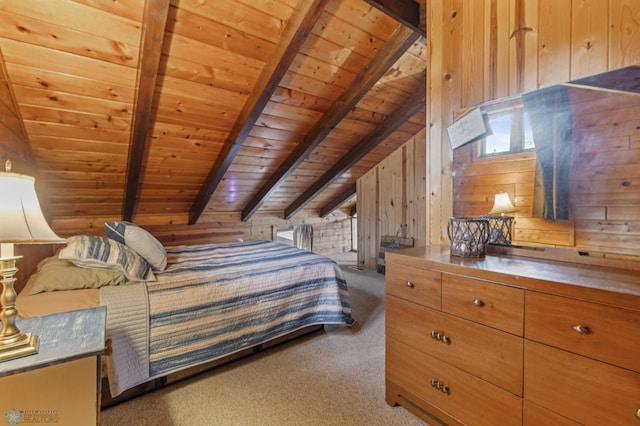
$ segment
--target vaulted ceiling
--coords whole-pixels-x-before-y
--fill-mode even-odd
[[[134,220],[138,216],[163,214],[182,215],[194,224],[206,212],[240,212],[244,221],[259,211],[281,212],[286,219],[307,208],[324,215],[354,198],[356,180],[425,127],[425,66],[424,5],[414,0],[373,1],[353,0],[6,0],[0,3],[0,54],[24,134],[38,169],[40,187],[45,188],[48,211],[55,218],[83,215]]]

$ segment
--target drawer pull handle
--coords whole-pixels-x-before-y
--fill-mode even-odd
[[[411,281],[407,281],[406,284],[406,286],[410,288],[414,288],[415,286],[415,284]]]
[[[590,328],[586,326],[582,325],[577,325],[573,326],[573,328],[575,331],[581,334],[590,334],[591,332]]]
[[[640,407],[635,413],[635,417],[639,420],[640,420]]]
[[[444,343],[450,343],[450,338],[446,335],[440,333],[434,330],[430,332],[430,334],[433,339],[440,341]]]
[[[450,392],[449,387],[446,385],[434,379],[433,378],[430,382],[431,386],[440,391],[446,394],[449,394]]]
[[[484,306],[484,302],[480,299],[474,299],[473,301],[474,305],[481,307]]]

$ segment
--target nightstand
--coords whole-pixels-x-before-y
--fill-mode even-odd
[[[105,345],[106,306],[67,312],[18,320],[17,325],[21,330],[39,336],[40,344],[38,353],[0,363],[0,423],[5,424],[24,424],[95,425],[99,424],[101,385],[101,358]]]

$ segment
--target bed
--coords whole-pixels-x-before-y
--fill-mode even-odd
[[[67,246],[55,256],[43,260],[18,296],[16,303],[20,317],[33,316],[100,305],[107,305],[107,333],[108,347],[104,361],[110,396],[114,399],[124,392],[142,384],[259,346],[315,325],[338,324],[349,326],[353,323],[347,285],[340,267],[331,259],[276,242],[262,240],[238,243],[188,245],[163,247],[151,236],[128,238],[125,231],[115,238],[88,236],[71,237]],[[147,252],[149,240],[154,240],[155,249]],[[138,227],[125,223],[130,228],[143,233]]]

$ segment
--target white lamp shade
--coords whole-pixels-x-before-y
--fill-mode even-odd
[[[0,243],[62,243],[67,242],[52,231],[42,213],[35,189],[35,179],[30,176],[7,172],[0,172]]]
[[[501,214],[514,212],[518,211],[516,209],[510,201],[508,193],[503,192],[495,195],[494,205],[489,214]]]

